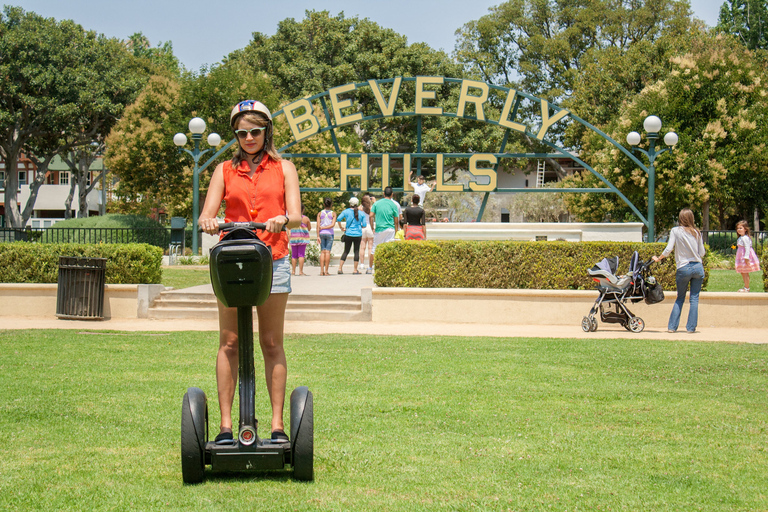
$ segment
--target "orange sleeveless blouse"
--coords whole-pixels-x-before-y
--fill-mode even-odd
[[[284,174],[281,161],[277,161],[266,155],[255,171],[252,177],[248,177],[249,166],[246,161],[241,162],[237,168],[233,168],[231,161],[225,161],[223,167],[225,191],[224,197],[225,205],[225,222],[247,222],[251,221],[265,223],[269,219],[286,213]],[[289,254],[287,232],[273,233],[259,231],[259,238],[272,248],[273,260],[281,259]]]

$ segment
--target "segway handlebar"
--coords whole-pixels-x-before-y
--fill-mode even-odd
[[[219,231],[226,231],[237,228],[244,228],[254,230],[262,230],[266,229],[266,223],[252,222],[219,222]],[[285,224],[282,229],[284,232],[286,229]]]

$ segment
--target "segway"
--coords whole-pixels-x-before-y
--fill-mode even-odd
[[[227,232],[222,240],[212,248],[210,259],[211,281],[215,295],[226,307],[237,307],[239,343],[239,396],[240,414],[238,436],[231,444],[218,444],[209,440],[207,399],[204,392],[196,387],[189,387],[183,398],[181,426],[181,457],[183,482],[188,483],[201,483],[205,475],[205,466],[210,465],[213,471],[231,472],[269,470],[283,470],[290,464],[295,479],[308,481],[313,479],[313,396],[306,386],[297,387],[290,395],[290,442],[259,438],[254,408],[255,398],[255,376],[253,346],[253,307],[263,304],[270,295],[272,276],[272,256],[270,248],[256,237],[255,230],[265,230],[265,223],[220,223],[220,229]]]

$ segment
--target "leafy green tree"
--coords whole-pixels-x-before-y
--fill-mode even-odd
[[[434,50],[421,43],[408,45],[406,38],[367,19],[348,18],[341,14],[332,17],[328,11],[307,11],[304,20],[286,19],[280,23],[276,34],[270,37],[256,32],[253,41],[245,48],[228,56],[228,62],[239,62],[267,73],[286,101],[316,94],[340,85],[397,77],[429,76],[462,77],[462,69],[443,52]],[[361,122],[339,131],[340,145],[346,150],[361,152],[415,152],[416,118],[397,117],[392,119]],[[497,148],[502,138],[501,132],[494,136],[488,134],[495,130],[482,123],[426,117],[423,121],[423,151],[442,152],[446,149],[490,147],[489,140],[494,140]],[[338,164],[331,161],[305,159],[297,163],[302,186],[338,186]],[[298,153],[336,153],[329,135],[318,135],[296,144],[290,151]],[[377,114],[379,110],[375,97],[367,87],[354,91],[355,107],[365,116]],[[455,109],[458,91],[446,84],[437,88],[440,105]],[[398,110],[408,110],[402,106],[414,105],[415,88],[404,86],[398,98]],[[309,204],[320,206],[320,195],[305,198]],[[374,179],[378,179],[377,170],[373,169]]]
[[[22,227],[31,216],[39,188],[44,182],[49,163],[56,154],[64,154],[76,147],[89,144],[95,139],[108,132],[143,84],[145,77],[143,70],[119,41],[89,32],[68,19],[61,22],[24,11],[17,7],[5,7],[0,18],[0,78],[4,86],[0,89],[0,153],[8,169],[15,170],[22,150],[37,163],[37,172],[30,185],[30,198],[21,212],[17,200],[18,179],[16,171],[7,173],[5,189],[5,213],[11,227]]]
[[[124,43],[128,51],[132,53],[134,57],[147,61],[147,67],[152,69],[153,74],[161,74],[165,71],[176,77],[180,76],[183,67],[173,52],[172,41],[160,42],[156,47],[152,47],[148,38],[142,32],[138,32],[131,35]]]
[[[147,213],[156,209],[164,209],[173,215],[190,217],[192,209],[192,183],[193,163],[191,158],[176,147],[172,139],[173,133],[186,132],[189,119],[198,115],[206,121],[208,133],[215,132],[220,134],[224,144],[232,138],[233,134],[229,124],[229,116],[232,106],[244,99],[259,99],[275,111],[278,104],[278,97],[266,76],[257,74],[237,62],[202,70],[200,74],[186,73],[179,79],[169,76],[153,76],[135,102],[127,108],[125,114],[108,137],[105,163],[120,180],[117,190],[118,202],[114,205],[116,210],[126,213]],[[203,198],[212,172],[217,162],[213,162],[200,176],[201,199]],[[208,153],[200,161],[201,166],[214,153]],[[200,149],[207,149],[207,143],[203,139]],[[232,154],[226,153],[218,161],[229,158]],[[186,149],[193,149],[190,141]]]
[[[510,86],[557,103],[571,95],[582,68],[582,59],[587,52],[596,49],[616,48],[625,51],[633,45],[642,41],[656,41],[668,30],[678,31],[689,25],[690,9],[688,2],[680,0],[509,0],[491,9],[489,14],[466,24],[459,32],[455,55],[467,68],[470,74],[497,85]]]
[[[605,130],[614,140],[623,141],[629,131],[641,131],[643,119],[650,114],[658,115],[665,124],[661,131],[673,130],[679,134],[679,142],[672,153],[660,156],[656,161],[656,233],[673,226],[679,209],[688,206],[699,212],[710,204],[712,219],[724,229],[730,216],[736,214],[750,218],[754,207],[764,208],[768,192],[768,156],[764,150],[768,127],[765,121],[768,102],[764,89],[768,74],[761,58],[730,36],[702,35],[692,43],[689,53],[671,59],[672,69],[667,79],[649,85],[622,108]],[[614,184],[642,211],[647,210],[647,175],[627,157],[594,133],[584,139],[582,157]],[[613,194],[584,194],[566,197],[570,211],[585,221],[598,221],[608,212],[614,220],[636,219],[626,205]],[[568,180],[571,186],[598,186],[597,180],[589,173]]]
[[[768,49],[768,7],[765,0],[726,0],[720,8],[717,29],[738,38],[746,47],[752,50],[759,49]]]

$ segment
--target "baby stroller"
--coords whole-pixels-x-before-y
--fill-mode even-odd
[[[588,274],[596,281],[599,295],[588,316],[583,317],[581,325],[584,332],[593,332],[597,330],[597,321],[595,316],[599,310],[601,321],[605,323],[618,323],[631,332],[638,333],[642,332],[645,326],[643,319],[633,314],[627,307],[628,302],[636,303],[643,300],[648,304],[654,304],[664,300],[664,292],[659,282],[648,272],[652,259],[642,263],[636,250],[631,259],[628,274],[621,276],[616,275],[619,257],[605,258],[588,270]]]

